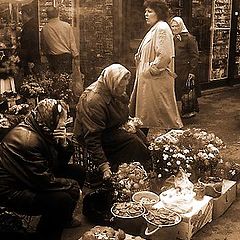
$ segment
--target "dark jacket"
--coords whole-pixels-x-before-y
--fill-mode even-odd
[[[175,81],[175,89],[177,100],[181,100],[181,96],[183,95],[183,91],[189,74],[190,73],[194,74],[197,78],[198,73],[197,72],[198,61],[199,57],[198,46],[197,42],[194,36],[193,36],[189,33],[182,33],[180,34],[181,38],[181,42],[177,37],[174,37],[175,49],[175,71],[177,75],[177,77]]]
[[[34,197],[34,192],[55,191],[69,189],[72,184],[72,180],[63,178],[56,178],[54,175],[54,171],[68,163],[69,160],[72,153],[72,149],[66,149],[54,143],[51,139],[43,134],[36,123],[33,118],[29,118],[25,122],[21,123],[10,131],[3,139],[0,145],[0,196],[1,202],[5,197],[5,200],[10,199],[23,191],[24,189],[29,190],[30,198]]]
[[[98,89],[94,91],[85,91],[80,98],[79,102],[77,106],[77,112],[74,129],[74,133],[78,140],[87,147],[88,152],[92,155],[96,164],[99,165],[104,162],[108,162],[102,146],[102,139],[104,134],[111,134],[111,130],[112,131],[118,128],[128,120],[129,113],[128,106],[128,100],[127,96],[122,99],[117,99],[111,96],[107,89],[104,89],[104,86],[99,84]]]
[[[23,71],[27,71],[28,65],[29,62],[33,62],[34,64],[39,65],[40,63],[40,58],[39,39],[39,29],[38,24],[36,19],[32,18],[27,22],[23,25],[23,27],[20,38],[20,49],[19,47],[18,52],[21,62],[21,67],[25,70]]]

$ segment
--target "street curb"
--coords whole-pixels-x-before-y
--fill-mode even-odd
[[[220,87],[212,89],[203,90],[201,93],[202,96],[204,96],[218,93],[231,90],[234,89],[236,89],[240,88],[240,84],[235,84],[237,85],[230,86]]]

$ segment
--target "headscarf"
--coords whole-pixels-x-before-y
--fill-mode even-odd
[[[86,89],[89,90],[96,91],[98,87],[98,85],[101,85],[102,84],[113,97],[119,97],[117,94],[117,89],[122,80],[125,75],[131,75],[130,71],[120,64],[112,64],[104,69],[101,73],[97,81],[95,82]]]
[[[183,33],[187,33],[189,32],[185,24],[184,23],[183,19],[180,17],[175,17],[173,18],[172,18],[171,22],[175,21],[178,25],[179,27],[179,31],[176,35],[175,33],[176,38],[178,38],[181,42],[181,35],[179,34]]]
[[[33,123],[34,126],[41,129],[41,132],[45,135],[51,135],[53,132],[57,127],[59,120],[59,119],[63,113],[63,109],[67,110],[67,105],[62,100],[48,99],[47,98],[39,102],[35,108],[26,119],[27,123],[29,121]]]

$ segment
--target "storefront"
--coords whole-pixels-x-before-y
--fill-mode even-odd
[[[124,64],[134,72],[135,68],[134,61],[134,54],[139,44],[147,29],[145,24],[143,4],[144,0],[131,0],[127,1],[117,0],[99,0],[95,1],[79,0],[34,0],[39,20],[39,30],[47,22],[46,13],[46,8],[52,5],[60,7],[60,19],[67,21],[73,26],[81,58],[81,68],[87,79],[86,85],[95,80],[101,70],[107,65],[113,62],[120,62]],[[171,11],[171,16],[182,16],[189,30],[197,38],[200,53],[199,66],[199,78],[203,89],[234,84],[239,83],[240,61],[239,47],[240,41],[240,35],[239,4],[239,0],[190,0],[186,1],[180,0],[167,0]],[[13,46],[17,44],[17,36],[21,26],[21,22],[19,18],[19,7],[23,4],[32,2],[28,0],[16,0],[4,5],[7,9],[1,17],[1,25],[6,27],[1,29],[1,34],[5,34],[10,33],[11,37],[9,38]],[[1,12],[3,5],[1,3]]]
[[[239,83],[239,56],[238,52],[239,44],[239,26],[240,22],[238,17],[239,13],[239,0],[216,0],[212,1],[206,0],[183,1],[167,0],[171,9],[171,16],[182,16],[189,30],[197,38],[200,53],[199,66],[199,78],[203,89],[234,84],[235,83]],[[144,18],[142,5],[144,1],[133,0],[124,5],[125,11],[123,11],[125,22],[125,33],[124,33],[122,57],[127,63],[133,66],[132,60],[130,60],[137,48],[145,31]]]

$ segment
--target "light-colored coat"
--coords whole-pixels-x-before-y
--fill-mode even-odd
[[[136,77],[133,90],[130,101],[130,112],[132,116],[135,116],[141,119],[143,123],[143,127],[152,128],[157,127],[162,129],[181,128],[183,125],[178,110],[174,90],[174,80],[175,76],[174,69],[174,45],[172,32],[169,26],[166,22],[160,21],[153,26],[145,36],[140,45],[137,53],[135,57],[137,67],[136,72]]]

